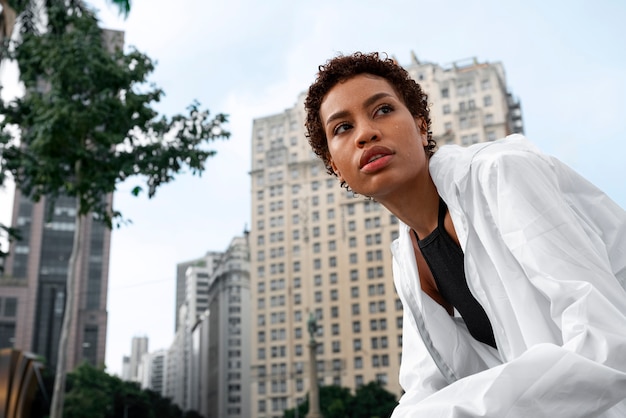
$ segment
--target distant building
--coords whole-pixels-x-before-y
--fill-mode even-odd
[[[282,417],[284,410],[304,401],[308,389],[307,318],[313,312],[319,324],[317,335],[318,376],[321,384],[334,384],[353,389],[372,381],[378,381],[398,397],[402,394],[398,379],[402,342],[402,307],[394,289],[390,245],[398,234],[397,219],[377,203],[354,195],[341,188],[336,178],[329,176],[320,160],[312,152],[305,138],[303,93],[295,106],[280,113],[253,120],[251,144],[252,230],[250,234],[251,266],[251,416],[257,418]],[[520,106],[507,89],[503,66],[473,60],[444,67],[429,63],[420,63],[415,56],[406,68],[430,95],[433,134],[440,144],[457,143],[462,145],[491,140],[523,130]]]
[[[138,382],[142,382],[142,377],[140,367],[142,361],[142,357],[148,352],[148,348],[149,342],[148,337],[133,337],[131,344],[131,352],[129,365],[130,373],[130,380]]]
[[[165,382],[163,394],[184,410],[195,410],[207,418],[216,417],[250,417],[249,370],[250,349],[249,332],[250,328],[249,301],[250,290],[249,279],[249,249],[246,237],[234,237],[227,250],[223,253],[211,252],[206,254],[207,260],[195,260],[186,264],[184,291],[185,295],[178,311],[178,327],[165,362]]]
[[[141,365],[142,374],[141,377],[141,387],[152,390],[164,396],[164,391],[166,375],[167,355],[167,350],[159,350],[154,352],[144,354],[142,358]]]
[[[193,385],[198,388],[198,411],[207,418],[238,417],[250,417],[250,329],[250,276],[248,234],[246,236],[233,238],[211,277],[208,299],[209,305],[204,317],[196,327],[195,331],[197,335],[194,340],[197,344],[197,353],[199,376],[199,382]]]
[[[166,375],[165,395],[184,410],[194,409],[195,389],[191,384],[192,374],[197,371],[191,369],[192,329],[203,314],[208,308],[208,291],[210,283],[210,276],[224,253],[211,251],[206,253],[203,257],[177,264],[177,280],[176,303],[177,307],[176,320],[176,330],[174,340],[169,348]]]
[[[130,381],[131,379],[130,366],[130,357],[128,356],[123,356],[122,365],[121,379],[126,381]]]
[[[187,283],[187,269],[190,267],[203,267],[207,269],[208,272],[213,271],[215,262],[221,257],[221,253],[217,252],[208,252],[202,257],[177,264],[176,269],[177,273],[176,284],[176,290],[175,319],[175,331],[178,330],[179,324],[179,312],[180,308],[185,302],[188,294],[186,289]]]

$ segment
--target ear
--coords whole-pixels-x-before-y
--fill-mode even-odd
[[[332,169],[335,174],[336,174],[340,181],[343,181],[343,179],[339,170],[336,165],[332,159],[333,158],[329,158],[329,162]]]
[[[423,117],[416,117],[418,116],[414,117],[414,118],[417,130],[419,131],[422,142],[425,147],[428,145],[428,134],[427,125]]]

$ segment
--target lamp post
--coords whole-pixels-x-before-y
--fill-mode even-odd
[[[309,349],[309,377],[310,381],[309,402],[309,410],[305,418],[323,418],[320,412],[319,399],[319,392],[317,372],[316,351],[317,344],[314,337],[317,329],[316,319],[314,314],[310,313],[307,325],[310,336],[310,340],[308,345]]]

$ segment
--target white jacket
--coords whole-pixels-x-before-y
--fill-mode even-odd
[[[468,147],[443,146],[431,157],[430,171],[439,193],[448,206],[453,223],[465,256],[465,270],[470,290],[485,310],[492,324],[498,351],[471,338],[461,318],[449,316],[443,308],[421,291],[409,227],[401,223],[399,238],[392,244],[394,282],[404,307],[403,348],[400,382],[405,392],[392,418],[411,417],[520,417],[529,418],[626,417],[626,230],[626,212],[595,187],[558,160],[542,154],[520,134],[502,140]]]

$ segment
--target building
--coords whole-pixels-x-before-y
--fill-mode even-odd
[[[250,316],[250,276],[248,234],[244,237],[234,237],[212,275],[208,296],[209,306],[201,327],[197,327],[197,358],[201,360],[198,368],[201,372],[196,386],[199,390],[199,399],[198,412],[207,418],[250,417]]]
[[[186,262],[177,265],[177,285],[176,304],[180,303],[177,313],[177,326],[174,339],[168,353],[167,376],[167,383],[165,387],[165,395],[171,399],[184,410],[193,409],[194,388],[191,383],[193,373],[191,360],[192,342],[192,330],[203,314],[208,308],[208,297],[210,276],[222,254],[217,252],[208,252],[204,257]],[[183,274],[184,279],[181,284],[180,275]],[[180,292],[178,286],[183,286]]]
[[[141,382],[143,373],[141,369],[142,359],[143,356],[148,353],[149,342],[148,337],[133,337],[131,343],[131,352],[129,364],[129,370],[130,378],[129,380],[137,382]]]
[[[250,319],[249,248],[246,236],[233,238],[225,253],[209,252],[205,258],[179,264],[178,271],[185,265],[184,297],[178,311],[178,327],[173,341],[166,355],[168,360],[164,362],[165,383],[161,392],[184,410],[194,410],[206,417],[249,417]]]
[[[493,140],[515,133],[523,133],[523,126],[520,101],[516,100],[507,88],[504,68],[501,63],[480,63],[474,58],[467,60],[455,62],[447,66],[430,63],[421,63],[413,53],[412,60],[406,68],[412,78],[419,82],[429,96],[432,132],[439,145],[450,143],[464,145]]]
[[[5,272],[0,281],[0,346],[32,352],[44,357],[51,368],[56,366],[59,340],[65,305],[65,289],[75,230],[76,204],[74,199],[63,197],[58,198],[54,206],[44,197],[36,204],[16,191],[14,200],[12,225],[19,227],[22,237],[13,243],[11,253],[7,258]],[[68,344],[67,371],[71,370],[84,361],[98,366],[104,364],[107,320],[106,308],[110,241],[111,231],[102,223],[87,215],[85,232],[82,238],[85,245],[75,290],[75,302],[74,321],[70,332]]]
[[[179,320],[180,316],[179,313],[180,307],[186,302],[187,288],[186,290],[187,282],[187,269],[190,267],[204,267],[209,271],[213,271],[215,262],[221,257],[222,253],[218,252],[207,252],[205,256],[177,264],[176,269],[177,273],[176,282],[176,290],[175,319],[175,332],[179,327]]]
[[[320,160],[312,153],[305,137],[303,93],[295,106],[281,113],[253,120],[251,153],[252,230],[250,236],[251,261],[252,335],[251,416],[257,418],[282,417],[284,409],[294,407],[304,400],[308,389],[307,322],[310,312],[316,316],[319,328],[316,334],[319,384],[333,384],[354,389],[371,381],[383,382],[387,390],[399,397],[401,393],[398,378],[402,341],[402,306],[395,292],[392,278],[390,244],[397,236],[397,219],[376,203],[341,189],[336,178],[329,176]],[[522,130],[520,107],[507,89],[502,65],[471,61],[443,67],[436,64],[422,63],[413,55],[412,62],[406,68],[430,95],[433,136],[441,143],[458,143],[463,145],[495,139]]]
[[[141,381],[141,387],[149,389],[163,395],[165,385],[167,358],[167,350],[159,350],[154,352],[143,355],[140,369],[142,370]]]
[[[130,366],[130,357],[128,356],[123,356],[122,363],[121,376],[120,376],[122,380],[130,381],[131,379]]]

